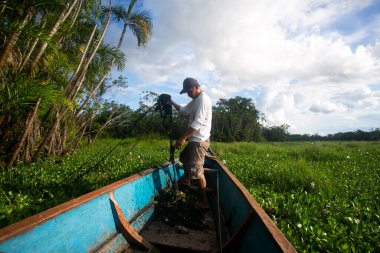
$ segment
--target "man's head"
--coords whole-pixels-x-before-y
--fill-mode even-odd
[[[200,92],[200,86],[197,80],[193,78],[189,77],[183,81],[183,88],[180,93],[180,94],[187,93],[189,97],[194,98],[198,96]]]

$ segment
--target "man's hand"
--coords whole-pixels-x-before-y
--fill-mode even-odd
[[[191,137],[197,130],[190,127],[185,133],[185,134],[178,139],[175,145],[175,148],[179,149],[183,146],[187,139]]]
[[[180,106],[171,99],[170,98],[169,104],[170,104],[175,107],[175,108],[178,112],[180,110]]]
[[[186,140],[186,138],[181,138],[177,140],[175,144],[175,148],[180,149],[181,149],[184,144]]]

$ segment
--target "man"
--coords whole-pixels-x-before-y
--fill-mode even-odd
[[[176,141],[175,148],[180,149],[188,139],[189,142],[186,147],[180,154],[180,161],[183,163],[185,172],[185,178],[182,182],[185,184],[189,185],[191,180],[197,180],[200,193],[200,202],[198,205],[199,208],[208,208],[209,206],[206,194],[206,181],[203,168],[206,152],[210,144],[209,138],[210,138],[212,114],[212,105],[211,100],[201,88],[197,80],[189,77],[183,81],[183,88],[180,94],[186,93],[193,100],[185,106],[180,106],[171,100],[170,102],[180,114],[189,115],[189,127],[185,133]]]

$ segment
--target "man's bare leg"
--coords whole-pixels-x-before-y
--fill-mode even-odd
[[[199,179],[198,183],[198,187],[200,195],[201,207],[206,208],[210,207],[207,199],[206,186],[206,180],[204,175],[202,175]]]

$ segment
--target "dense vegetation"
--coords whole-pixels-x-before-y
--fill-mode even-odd
[[[94,145],[86,145],[79,149],[74,155],[62,157],[50,157],[28,165],[21,163],[11,170],[0,172],[0,227],[4,226],[22,219],[106,185],[150,167],[155,167],[163,164],[168,158],[167,141],[140,141],[135,139],[131,139],[123,141],[118,141],[110,139],[102,139]],[[117,147],[113,151],[109,153],[113,147]]]
[[[304,135],[288,133],[289,126],[285,124],[276,126],[265,126],[265,114],[261,113],[256,107],[251,98],[238,97],[227,99],[219,99],[213,108],[212,135],[212,139],[219,142],[250,141],[260,142],[263,141],[275,142],[286,141],[345,141],[358,140],[373,141],[380,140],[380,129],[378,128],[367,132],[359,130],[352,132],[330,134],[326,136],[303,134]],[[155,110],[155,105],[158,95],[152,92],[148,92],[140,102],[140,108],[134,111],[127,106],[118,104],[114,102],[105,102],[102,107],[96,115],[91,129],[87,131],[89,133],[88,137],[94,139],[101,133],[104,136],[119,138],[135,137],[141,135],[160,135],[166,137],[168,136],[170,127],[174,129],[173,138],[178,138],[181,133],[180,131],[186,128],[187,120],[174,112],[172,126],[167,122],[163,123],[162,119],[159,111]]]
[[[321,136],[317,134],[312,135],[304,134],[303,135],[297,134],[292,134],[287,137],[287,140],[292,141],[354,141],[373,141],[380,140],[380,128],[377,128],[367,132],[365,131],[359,130],[352,132],[341,132],[333,134],[329,134],[325,136]]]
[[[31,1],[0,1],[0,144],[0,159],[9,170],[18,159],[27,162],[35,160],[43,154],[50,155],[64,154],[75,150],[86,130],[90,128],[95,114],[100,106],[99,98],[109,86],[116,83],[107,81],[108,74],[113,66],[120,70],[124,67],[126,59],[120,48],[123,42],[127,28],[130,28],[139,46],[145,45],[151,37],[152,25],[149,13],[136,7],[137,0],[130,1],[128,7],[112,5],[112,1],[78,0],[65,1],[61,0],[35,0]],[[123,24],[118,46],[114,47],[102,42],[111,19]]]
[[[302,142],[300,143],[286,143],[258,144],[252,143],[214,144],[214,150],[229,168],[246,187],[275,222],[280,229],[299,252],[378,252],[380,248],[380,146],[378,142]]]
[[[380,171],[378,167],[380,163],[380,147],[378,142],[308,142],[286,143],[212,143],[212,149],[252,194],[298,251],[303,252],[375,252],[379,251],[380,231]],[[97,140],[96,145],[84,145],[76,154],[62,158],[51,158],[28,165],[20,164],[12,170],[1,173],[0,180],[1,197],[0,208],[1,227],[71,199],[147,168],[159,166],[168,159],[168,140],[162,141],[131,139],[120,141],[110,140]],[[119,145],[112,153],[107,153],[114,145]]]
[[[149,135],[153,134],[168,137],[169,131],[167,130],[174,129],[173,138],[178,138],[181,133],[187,126],[187,118],[182,117],[173,108],[173,120],[171,126],[168,121],[163,123],[159,110],[155,110],[158,94],[151,92],[147,92],[144,98],[141,100],[139,109],[133,111],[128,107],[111,102],[105,102],[99,113],[94,119],[94,124],[92,130],[95,136],[100,131],[106,136],[118,138],[135,137],[139,135]],[[260,141],[265,140],[262,130],[264,128],[260,122],[262,115],[256,108],[251,98],[238,97],[227,99],[220,99],[213,108],[213,127],[212,131],[213,139],[219,141]]]

